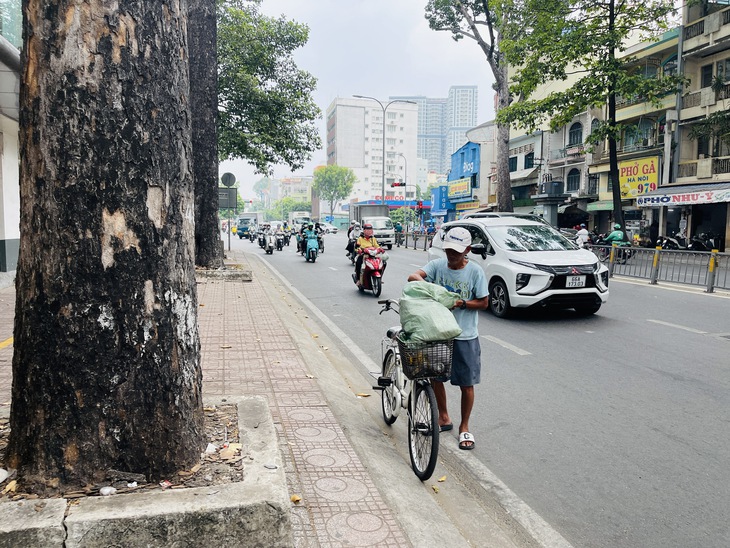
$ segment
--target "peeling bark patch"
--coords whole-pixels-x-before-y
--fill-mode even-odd
[[[129,250],[131,248],[136,249],[137,253],[141,255],[138,238],[126,225],[126,221],[123,213],[120,210],[112,214],[105,208],[102,214],[101,258],[102,264],[105,270],[114,265],[114,256],[116,252]]]
[[[64,458],[65,462],[68,466],[73,467],[77,463],[79,455],[78,447],[75,443],[71,443],[64,448]]]
[[[149,316],[156,310],[160,310],[160,305],[156,301],[154,290],[154,283],[150,280],[146,280],[144,287],[144,294],[145,314]]]
[[[162,228],[163,224],[164,209],[163,205],[164,195],[163,188],[156,186],[150,186],[148,189],[146,203],[149,218],[158,230]]]
[[[97,320],[101,328],[104,329],[113,330],[115,324],[114,320],[113,313],[109,306],[104,305],[101,308],[99,316]]]

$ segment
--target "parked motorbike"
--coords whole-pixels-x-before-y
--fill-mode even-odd
[[[671,236],[662,237],[660,236],[658,240],[662,240],[662,248],[669,250],[684,250],[688,249],[687,244],[686,238],[684,234],[679,232]]]
[[[305,258],[308,263],[310,261],[314,263],[316,261],[319,251],[319,244],[318,239],[315,235],[314,237],[308,237],[306,240],[306,251]]]
[[[718,248],[717,238],[712,235],[708,233],[701,233],[694,236],[690,244],[690,250],[697,251],[704,251],[708,252]]]
[[[379,297],[382,290],[382,278],[388,257],[387,253],[381,248],[370,247],[362,250],[363,258],[360,280],[357,279],[355,273],[353,273],[353,279],[361,292],[368,290],[372,291],[375,297]]]

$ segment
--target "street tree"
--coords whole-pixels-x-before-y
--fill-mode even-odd
[[[195,261],[198,266],[209,268],[217,268],[223,266],[223,258],[218,225],[218,157],[216,123],[218,108],[217,87],[216,0],[188,0],[188,11],[187,34],[189,54],[190,88],[190,111],[192,123],[192,143],[193,149],[192,164],[195,189]]]
[[[290,196],[287,196],[279,200],[275,201],[271,208],[265,213],[268,219],[288,220],[289,213],[293,211],[311,211],[311,202],[298,200]]]
[[[12,401],[6,462],[16,470],[25,492],[46,493],[101,482],[110,469],[143,473],[151,481],[198,463],[204,440],[200,358],[194,266],[194,207],[185,10],[174,0],[79,3],[75,0],[23,0],[25,42],[20,97],[20,245],[16,282]]]
[[[314,171],[314,178],[312,189],[318,197],[328,203],[330,212],[330,216],[333,216],[335,207],[339,201],[348,197],[357,181],[357,178],[352,170],[346,167],[334,165],[328,165],[317,169]]]
[[[260,174],[271,174],[273,165],[286,164],[293,170],[299,169],[322,144],[315,122],[322,114],[311,96],[317,80],[309,73],[298,68],[293,59],[293,52],[307,43],[308,27],[281,17],[272,18],[259,13],[260,0],[219,0],[218,21],[218,46],[219,154],[221,159],[241,158],[247,160]]]
[[[514,14],[504,26],[502,49],[514,69],[510,91],[518,100],[498,113],[498,121],[503,124],[511,124],[532,131],[544,121],[549,119],[551,129],[555,130],[571,122],[573,118],[592,108],[605,108],[605,117],[593,126],[587,141],[591,146],[608,140],[610,169],[609,175],[612,182],[614,220],[624,228],[619,181],[617,143],[626,128],[616,120],[616,97],[640,97],[658,106],[662,97],[675,92],[682,81],[682,76],[661,76],[648,78],[640,71],[627,70],[637,59],[629,55],[620,55],[638,36],[647,41],[655,40],[667,28],[675,9],[673,0],[646,0],[642,2],[622,2],[615,0],[520,0]],[[553,91],[545,97],[532,98],[533,94],[548,83],[566,81],[570,76],[576,80],[562,91]]]
[[[495,79],[494,88],[497,94],[497,112],[505,108],[510,104],[507,68],[507,63],[501,50],[500,41],[500,26],[504,20],[503,14],[510,13],[511,0],[428,0],[426,14],[431,30],[450,32],[456,41],[466,38],[475,41],[483,53]],[[509,169],[509,139],[510,131],[509,124],[498,122],[496,136],[496,166],[497,206],[499,211],[513,212],[511,183]]]

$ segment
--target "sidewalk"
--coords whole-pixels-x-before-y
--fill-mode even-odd
[[[354,373],[349,356],[344,356],[292,294],[256,256],[228,250],[226,264],[237,264],[253,272],[252,282],[198,276],[199,327],[201,339],[204,399],[256,395],[266,397],[276,426],[290,495],[296,495],[302,499],[290,506],[295,547],[376,546],[468,546],[513,547],[531,544],[507,525],[473,510],[476,505],[451,471],[447,483],[440,484],[441,495],[435,495],[438,476],[447,474],[440,463],[431,481],[421,484],[410,471],[404,425],[396,423],[393,430],[386,430],[379,419],[379,399],[362,376]],[[12,336],[15,293],[11,287],[0,290],[0,345],[0,400],[0,417],[9,415],[12,362]],[[357,395],[366,392],[374,397],[362,398]]]

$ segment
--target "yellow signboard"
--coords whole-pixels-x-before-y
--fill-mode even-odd
[[[619,181],[622,199],[633,199],[641,195],[646,194],[657,189],[659,181],[658,167],[659,165],[659,157],[651,157],[647,158],[641,158],[629,161],[619,162]]]
[[[448,183],[448,196],[449,200],[463,198],[471,196],[471,182],[469,178],[463,178],[458,180],[452,181]]]
[[[471,202],[466,202],[454,204],[457,211],[461,211],[465,210],[474,209],[480,207],[480,202],[478,201],[469,201]]]

